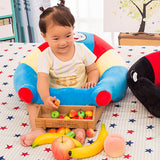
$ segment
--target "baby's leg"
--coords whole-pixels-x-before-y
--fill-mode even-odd
[[[24,146],[26,147],[27,146],[33,145],[32,144],[36,137],[42,134],[46,133],[46,131],[42,128],[36,128],[35,120],[38,109],[38,105],[35,103],[31,104],[27,104],[27,107],[29,115],[30,123],[32,131],[31,132],[21,136],[20,139],[20,143]]]

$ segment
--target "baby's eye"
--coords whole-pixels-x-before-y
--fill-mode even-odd
[[[67,38],[71,36],[72,35],[68,35],[66,36]]]
[[[58,38],[53,38],[53,40],[58,40]]]

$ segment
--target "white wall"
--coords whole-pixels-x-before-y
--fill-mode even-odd
[[[93,33],[99,36],[105,40],[109,43],[114,47],[118,45],[118,35],[119,33],[108,32],[104,32],[104,0],[66,0],[66,4],[65,4],[71,11],[74,16],[76,21],[75,26],[75,30],[77,31],[81,31]],[[58,1],[60,0],[51,0],[51,5],[53,6],[60,2]]]

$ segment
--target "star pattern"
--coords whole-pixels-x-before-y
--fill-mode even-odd
[[[136,113],[137,111],[135,109],[130,111],[133,113]]]
[[[0,156],[0,160],[5,160],[4,156]]]
[[[10,149],[14,146],[12,145],[6,145],[8,146],[4,149]]]
[[[133,119],[129,119],[130,120],[128,121],[133,123],[137,120]]]
[[[133,143],[131,140],[129,141],[127,141],[126,144],[127,145],[131,146]]]
[[[11,78],[14,76],[12,75],[7,76],[10,78]]]
[[[136,101],[132,101],[130,102],[136,104],[138,102]]]
[[[4,130],[8,128],[6,126],[2,127],[1,125],[0,130]]]
[[[25,127],[29,125],[27,123],[23,123],[22,122],[21,126]]]
[[[151,125],[150,125],[146,127],[148,128],[146,129],[153,129],[155,127]]]
[[[18,107],[14,107],[15,111],[16,110],[20,109],[19,105]]]
[[[121,106],[118,104],[113,105],[118,108]]]
[[[12,153],[16,154],[17,159],[35,159],[35,154],[38,160],[39,159],[47,160],[52,158],[54,159],[51,148],[51,144],[42,145],[35,149],[35,150],[31,147],[25,148],[21,146],[19,141],[21,136],[31,131],[31,129],[29,121],[29,117],[26,105],[18,97],[18,95],[14,89],[13,82],[14,73],[18,65],[22,59],[32,52],[39,44],[34,44],[2,43],[3,45],[0,44],[0,63],[0,119],[0,135],[1,147],[0,160],[8,160],[8,156]],[[106,107],[104,112],[102,118],[98,120],[96,126],[94,129],[97,135],[92,138],[86,138],[85,145],[89,145],[95,142],[100,130],[100,125],[103,121],[105,124],[108,134],[114,133],[122,135],[125,139],[126,145],[126,149],[124,154],[120,159],[127,160],[133,160],[138,158],[135,152],[138,145],[141,155],[144,155],[144,159],[149,155],[153,160],[158,151],[156,147],[158,136],[157,125],[157,121],[155,117],[149,113],[131,93],[129,90],[129,94],[125,96],[125,98],[120,101],[115,102],[111,101],[111,103]],[[118,54],[123,56],[127,66],[131,65],[136,55],[137,57],[137,52],[139,52],[139,57],[143,56],[151,52],[151,50],[148,53],[146,47],[140,47],[136,50],[132,49],[134,48],[120,46],[117,49]],[[97,155],[96,154],[98,160],[108,160],[111,158],[103,151]],[[154,49],[152,51],[157,51],[155,47],[151,47]],[[158,154],[160,158],[160,153],[158,153]],[[142,141],[143,145],[140,144]],[[38,152],[34,151],[37,149]],[[140,142],[138,141],[140,138]],[[39,155],[37,154],[42,153]]]
[[[92,139],[90,140],[88,140],[87,143],[91,144],[95,141]]]
[[[151,116],[148,116],[148,118],[153,119],[155,117]]]
[[[25,156],[24,157],[30,154],[27,153],[29,152],[22,152],[21,156]]]
[[[128,159],[133,156],[130,156],[132,155],[127,154],[128,155],[124,155],[124,159]]]
[[[152,151],[152,149],[146,149],[145,152],[151,153]]]
[[[113,114],[113,117],[117,117],[120,116],[116,113],[117,114]]]
[[[5,105],[7,104],[7,102],[3,102],[0,104]]]
[[[110,127],[116,128],[114,127],[116,126],[118,126],[114,123],[109,125],[111,126]]]
[[[8,115],[7,119],[11,120],[15,118],[13,116],[9,116]]]
[[[22,135],[20,134],[15,134],[15,137],[20,137]]]
[[[50,152],[51,150],[51,148],[45,148],[45,150],[43,151]]]
[[[152,140],[154,138],[152,137],[146,137],[146,140]]]
[[[8,97],[12,97],[14,95],[12,94],[8,94]]]
[[[131,134],[135,132],[132,130],[128,130],[127,134],[128,133]]]

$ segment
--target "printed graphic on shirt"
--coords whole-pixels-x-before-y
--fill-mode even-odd
[[[50,79],[49,78],[50,82],[49,80],[50,83],[50,86],[56,88],[81,88],[81,86],[83,86],[87,81],[87,73],[86,73],[84,64],[80,64],[76,71],[76,74],[74,75],[69,76],[65,77],[58,77],[56,76],[54,71],[50,71],[50,77],[49,75]]]

